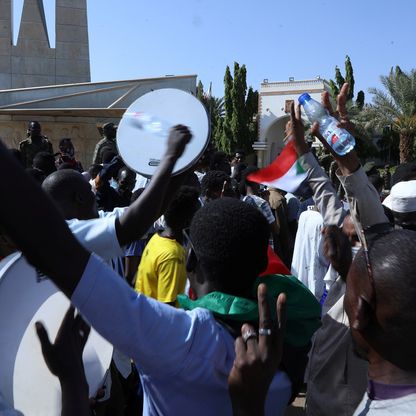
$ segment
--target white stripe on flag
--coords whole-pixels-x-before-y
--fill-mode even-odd
[[[264,181],[261,182],[262,184],[270,187],[277,188],[283,190],[287,192],[293,192],[297,190],[302,182],[306,179],[307,175],[306,172],[298,172],[298,166],[297,168],[298,161],[296,160],[289,170],[281,177],[271,181],[270,182]]]

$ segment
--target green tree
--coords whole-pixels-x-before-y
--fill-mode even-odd
[[[352,100],[354,96],[354,92],[355,82],[353,68],[351,61],[349,56],[347,54],[345,61],[345,79],[342,74],[340,69],[337,65],[335,68],[335,80],[329,80],[330,92],[335,101],[342,86],[347,81],[349,85],[348,100]],[[363,91],[358,91],[357,98],[355,104],[359,109],[363,109],[365,96]]]
[[[210,92],[211,90],[211,84],[209,91],[205,93],[203,83],[199,80],[197,87],[197,98],[202,102],[205,107],[210,119],[211,140],[218,146],[220,143],[220,137],[222,130],[222,120],[224,116],[224,99],[212,96]]]
[[[342,85],[345,83],[345,79],[342,75],[339,67],[337,65],[335,68],[335,79],[339,89],[341,89]]]
[[[373,88],[369,90],[373,97],[373,103],[366,108],[366,112],[369,118],[370,125],[381,130],[388,126],[399,135],[399,143],[400,163],[406,163],[413,160],[413,150],[414,140],[416,136],[416,69],[413,69],[409,72],[402,71],[400,67],[396,65],[396,68],[392,68],[389,75],[380,77],[384,90]]]
[[[257,90],[253,90],[253,88],[249,87],[246,100],[246,110],[248,123],[249,145],[251,146],[254,141],[255,141],[257,137],[258,125],[257,119],[258,109],[259,95]]]
[[[242,148],[249,151],[250,143],[249,145],[248,122],[246,108],[246,95],[247,91],[246,76],[246,69],[245,65],[240,66],[236,61],[234,67],[234,79],[231,97],[232,95],[233,110],[231,120],[232,148]]]
[[[233,80],[229,66],[227,65],[224,78],[224,108],[225,112],[224,117],[222,124],[222,128],[221,135],[218,141],[219,145],[219,149],[229,153],[231,152],[231,146],[232,136],[231,127],[231,123],[233,112],[233,101],[232,96],[233,84]]]
[[[203,101],[204,95],[204,88],[203,83],[199,80],[196,91],[196,97],[201,101]]]
[[[329,85],[331,90],[331,94],[333,97],[337,97],[339,93],[340,90],[336,83],[331,79],[330,81],[329,79]]]

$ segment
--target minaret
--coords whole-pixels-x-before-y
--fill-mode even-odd
[[[11,62],[12,40],[12,0],[0,0],[0,89],[7,89],[11,88],[12,73]]]
[[[55,84],[55,50],[50,48],[49,40],[42,0],[25,0],[24,4],[17,45],[12,48],[12,88],[19,88],[35,86]]]
[[[88,32],[87,9],[86,0],[56,0],[56,83],[59,84],[63,83],[90,82],[90,71],[89,48]]]

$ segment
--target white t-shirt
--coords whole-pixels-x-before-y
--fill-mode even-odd
[[[87,250],[95,253],[106,261],[112,260],[111,259],[124,256],[124,250],[120,245],[117,238],[115,226],[116,218],[122,216],[127,209],[127,208],[116,208],[110,212],[99,211],[99,218],[87,220],[83,220],[73,219],[66,221],[71,231],[77,239]]]
[[[416,413],[416,393],[394,399],[382,400],[371,400],[366,392],[360,404],[354,413],[354,416],[414,416]]]

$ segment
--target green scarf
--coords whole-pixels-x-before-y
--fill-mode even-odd
[[[293,276],[281,275],[268,275],[257,279],[253,287],[253,299],[249,299],[227,294],[220,292],[212,292],[201,298],[193,301],[184,295],[179,295],[178,300],[180,307],[186,310],[191,310],[199,307],[210,310],[214,315],[225,320],[237,321],[242,323],[247,322],[253,322],[257,323],[259,318],[257,296],[257,288],[260,283],[266,283],[272,318],[276,316],[276,299],[280,293],[285,293],[287,297],[286,308],[287,323],[286,326],[285,341],[289,344],[295,347],[302,347],[308,344],[313,334],[320,327],[321,308],[319,303],[311,292],[298,279]]]

